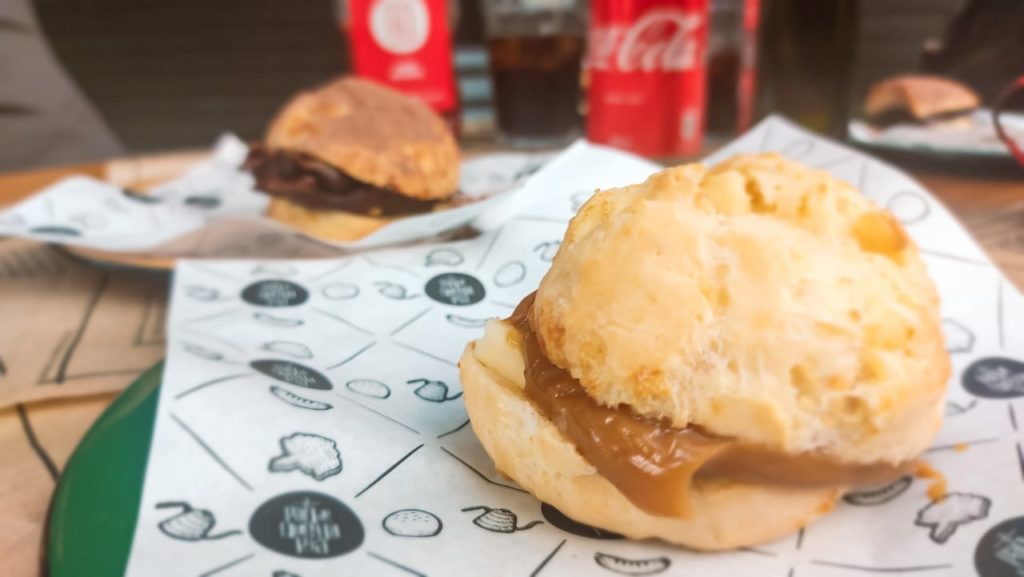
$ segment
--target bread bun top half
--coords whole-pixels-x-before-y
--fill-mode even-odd
[[[353,77],[343,77],[316,89],[298,94],[284,106],[270,126],[266,139],[267,147],[304,153],[329,163],[357,179],[376,186],[391,189],[406,196],[426,200],[444,199],[454,194],[458,185],[459,151],[450,131],[440,117],[422,102],[376,83]]]
[[[980,99],[976,93],[961,83],[942,77],[926,75],[901,75],[888,78],[874,85],[869,92],[865,105],[865,111],[868,116],[876,116],[891,110],[903,110],[918,120],[924,120],[932,116],[972,110],[980,105]]]
[[[572,220],[560,248],[537,293],[532,320],[543,349],[553,363],[569,371],[598,402],[610,406],[625,404],[644,416],[667,419],[677,428],[695,424],[710,432],[793,453],[814,451],[853,463],[906,461],[927,447],[941,423],[943,395],[950,368],[940,327],[939,298],[916,248],[898,222],[848,184],[774,154],[736,156],[710,169],[698,164],[669,168],[636,185],[596,192]]]

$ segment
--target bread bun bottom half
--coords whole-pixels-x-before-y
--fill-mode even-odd
[[[691,517],[686,519],[653,516],[636,507],[577,452],[576,448],[552,423],[539,413],[518,385],[482,363],[476,353],[477,342],[470,342],[459,363],[465,403],[475,433],[501,473],[511,478],[537,498],[555,507],[572,519],[634,539],[656,538],[698,550],[726,550],[768,542],[794,532],[831,509],[843,488],[811,489],[747,484],[725,480],[694,480],[690,488]]]
[[[388,217],[377,217],[337,210],[310,208],[283,198],[273,197],[267,209],[267,216],[316,238],[332,241],[352,241],[360,239],[393,222],[396,218]]]

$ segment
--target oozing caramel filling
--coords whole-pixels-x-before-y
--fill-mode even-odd
[[[590,464],[638,508],[652,515],[684,518],[689,515],[689,488],[693,480],[724,479],[761,484],[819,488],[856,486],[891,481],[906,473],[911,463],[896,465],[885,463],[862,464],[844,463],[827,456],[811,453],[791,454],[710,434],[695,426],[675,429],[669,422],[637,415],[627,406],[607,407],[596,402],[570,374],[549,361],[540,346],[530,321],[534,294],[521,302],[508,322],[517,332],[524,365],[525,394],[538,410],[564,434]]]

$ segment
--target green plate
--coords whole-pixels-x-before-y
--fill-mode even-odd
[[[144,373],[117,398],[90,428],[68,462],[53,497],[44,547],[46,572],[51,577],[120,577],[124,575],[132,543],[142,492],[147,460],[154,424],[163,366],[162,361]]]

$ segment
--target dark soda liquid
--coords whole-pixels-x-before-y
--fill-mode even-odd
[[[566,138],[578,132],[582,124],[579,112],[580,96],[580,69],[584,48],[584,39],[580,36],[555,35],[547,36],[493,38],[489,40],[490,68],[492,79],[498,129],[503,136],[512,140],[538,140]]]
[[[730,136],[735,133],[737,125],[738,91],[738,84],[740,72],[740,56],[737,50],[723,50],[709,57],[707,77],[708,87],[707,121],[706,128],[707,133],[723,136]]]

